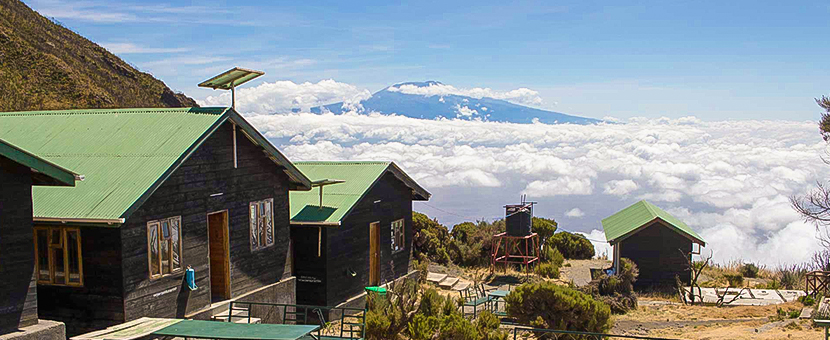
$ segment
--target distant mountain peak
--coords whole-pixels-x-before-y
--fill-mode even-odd
[[[391,86],[389,87],[393,87],[400,88],[398,87],[409,85],[419,87],[425,87],[437,85],[444,85],[444,84],[438,81],[428,80],[430,81],[418,82],[408,82],[398,83]],[[387,89],[389,88],[388,86]]]
[[[387,114],[396,114],[414,118],[427,119],[443,118],[520,123],[533,123],[537,122],[549,124],[571,123],[576,124],[594,124],[602,121],[594,119],[581,117],[525,106],[501,99],[495,99],[485,95],[494,93],[487,89],[474,89],[478,91],[461,90],[437,81],[430,80],[421,82],[406,82],[394,84],[375,93],[367,99],[360,101],[358,106],[353,103],[337,103],[311,108],[314,113],[330,112],[338,114],[360,108],[364,112],[377,112]],[[476,97],[464,95],[468,93]]]

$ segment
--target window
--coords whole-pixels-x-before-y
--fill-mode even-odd
[[[251,202],[249,206],[250,210],[251,251],[254,251],[266,248],[274,244],[273,217],[272,207],[273,205],[273,199],[269,198],[261,201]]]
[[[83,277],[80,230],[76,228],[44,227],[34,227],[35,257],[37,282],[41,284],[76,286],[83,286]]]
[[[181,216],[147,222],[148,248],[148,259],[150,278],[157,278],[178,272],[182,270],[181,245]]]
[[[403,250],[405,247],[405,233],[404,220],[400,218],[399,220],[393,221],[391,225],[391,248],[393,252],[397,252]]]

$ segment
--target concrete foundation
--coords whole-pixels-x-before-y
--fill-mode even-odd
[[[0,335],[0,340],[66,340],[65,324],[61,322],[46,320],[39,320],[37,324],[22,328],[17,331]]]
[[[717,303],[719,294],[725,293],[724,302],[731,301],[737,294],[739,297],[727,305],[732,306],[759,306],[779,304],[794,301],[799,297],[805,295],[804,291],[790,290],[752,289],[729,288],[727,291],[725,288],[701,288],[699,293],[697,289],[693,290],[696,296],[700,295],[704,304],[713,304]],[[690,292],[690,287],[684,287],[685,292]]]

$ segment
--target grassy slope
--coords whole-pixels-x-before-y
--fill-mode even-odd
[[[40,15],[18,0],[2,0],[0,4],[0,111],[88,108],[163,107],[181,107],[198,106],[194,100],[182,94],[176,94],[162,82],[148,74],[138,71],[116,56],[96,44]]]

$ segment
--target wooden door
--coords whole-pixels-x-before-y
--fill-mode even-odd
[[[370,271],[369,286],[375,286],[379,285],[380,279],[380,222],[374,222],[370,224]]]
[[[215,301],[230,299],[231,295],[230,287],[229,254],[228,219],[228,211],[208,214],[209,244],[210,278],[212,300]]]

